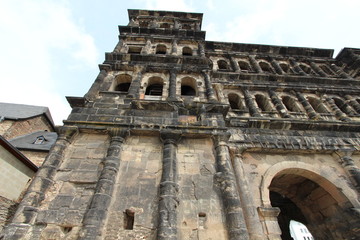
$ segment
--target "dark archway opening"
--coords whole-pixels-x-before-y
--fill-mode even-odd
[[[130,86],[130,82],[126,82],[128,83],[122,83],[118,84],[115,88],[115,91],[126,92],[128,92]]]
[[[282,234],[281,236],[282,240],[293,240],[293,238],[291,237],[289,225],[290,225],[290,221],[293,220],[303,223],[304,225],[308,224],[304,216],[299,208],[288,198],[276,192],[270,191],[270,198],[272,206],[280,208],[280,213],[278,216],[278,221]]]
[[[195,96],[196,94],[195,88],[194,90],[191,86],[183,85],[181,87],[181,95],[184,96]]]

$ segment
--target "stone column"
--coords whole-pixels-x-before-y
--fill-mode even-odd
[[[89,90],[84,96],[85,99],[90,100],[95,99],[100,89],[100,85],[102,84],[104,80],[107,75],[107,71],[104,69],[102,70],[101,70],[94,82]]]
[[[233,57],[230,57],[231,64],[233,68],[235,71],[236,72],[240,72],[241,70],[238,64]]]
[[[315,71],[317,73],[321,76],[323,77],[327,77],[328,76],[318,65],[313,62],[310,62],[310,65]]]
[[[326,95],[324,95],[325,100],[329,105],[337,118],[338,118],[342,121],[351,121],[351,119],[347,117],[347,115],[339,109],[340,108],[336,105],[334,100]]]
[[[205,86],[206,90],[206,94],[209,102],[217,102],[217,100],[213,90],[208,70],[203,70],[202,73],[204,77]]]
[[[127,97],[133,99],[135,99],[139,97],[139,92],[141,84],[141,81],[144,69],[139,69],[136,76],[131,83],[130,87],[129,88]]]
[[[311,105],[307,100],[302,94],[298,92],[292,91],[293,94],[296,95],[297,98],[303,106],[306,111],[306,112],[310,119],[316,120],[321,118],[319,114],[317,113],[316,112]]]
[[[246,224],[249,234],[250,240],[261,240],[266,239],[261,225],[256,206],[254,206],[253,202],[252,193],[249,189],[249,184],[244,170],[242,158],[242,153],[247,149],[231,148],[232,156],[232,162],[237,183],[237,185],[244,215]]]
[[[167,100],[170,101],[177,101],[176,88],[177,83],[176,81],[176,77],[177,73],[176,69],[171,69],[169,73],[170,74],[169,83],[169,94]]]
[[[337,74],[343,78],[350,79],[352,79],[352,77],[343,71],[342,70],[342,69],[335,64],[331,64],[330,67],[331,65],[332,70],[334,70],[336,74]]]
[[[227,144],[230,134],[224,133],[214,136],[215,144],[217,168],[217,172],[215,176],[215,179],[220,188],[224,205],[224,211],[226,219],[227,228],[229,240],[249,240],[249,235],[246,226],[244,216],[242,210],[240,199],[237,186],[236,181],[230,160],[230,156],[229,151]]]
[[[284,73],[284,72],[280,66],[277,61],[272,58],[270,58],[270,62],[273,67],[275,70],[277,74],[279,74],[283,75]]]
[[[258,110],[257,106],[255,104],[254,100],[247,89],[243,89],[245,101],[247,106],[248,106],[249,110],[251,116],[257,117],[261,117],[261,115]]]
[[[172,43],[171,54],[172,55],[177,55],[178,46],[177,43],[178,40],[176,39],[174,39]]]
[[[111,137],[110,144],[109,148],[108,148],[106,157],[102,160],[103,168],[96,186],[96,188],[89,207],[84,216],[83,221],[83,226],[81,231],[79,235],[79,239],[100,239],[101,232],[108,213],[108,208],[109,208],[114,189],[114,186],[120,165],[120,161],[121,146],[125,140],[128,133],[128,129],[116,128],[109,129],[109,133]]]
[[[22,200],[19,205],[10,225],[5,228],[5,239],[21,239],[25,238],[25,235],[30,226],[29,224],[34,224],[37,214],[38,208],[43,200],[45,199],[45,195],[54,182],[54,177],[58,168],[62,164],[65,151],[78,133],[78,128],[74,126],[62,126],[59,131],[59,136],[51,151],[40,168],[37,172],[35,177],[32,181]]]
[[[288,112],[286,108],[283,104],[283,103],[279,98],[275,92],[276,91],[270,90],[269,89],[269,94],[271,98],[271,99],[275,106],[278,112],[280,113],[281,117],[286,118],[291,118],[291,116]]]
[[[141,53],[142,54],[150,54],[152,43],[150,38],[149,37],[146,41],[145,45],[142,50]]]
[[[354,110],[359,114],[360,114],[360,105],[353,97],[349,95],[345,95],[346,102],[348,102],[351,107],[353,107]]]
[[[203,42],[200,42],[198,43],[199,53],[201,57],[205,57],[205,53],[204,44]]]
[[[178,194],[177,171],[177,167],[176,150],[177,148],[176,143],[180,140],[181,136],[180,132],[168,130],[169,131],[163,131],[159,134],[163,143],[162,175],[160,185],[159,208],[159,223],[157,233],[157,240],[174,240],[178,239],[177,232],[177,207],[179,203],[177,196]]]
[[[299,65],[295,60],[294,58],[289,58],[291,64],[295,70],[296,71],[301,75],[306,76],[308,75],[303,71]]]
[[[345,153],[340,153],[338,154],[340,158],[340,162],[343,167],[354,184],[356,189],[360,192],[360,168],[354,164],[354,162],[350,155],[353,153],[347,152]]]
[[[220,102],[225,104],[229,103],[226,101],[228,101],[224,95],[223,90],[223,85],[219,83],[215,83],[214,86],[215,91],[217,96],[218,96]]]
[[[254,56],[250,55],[249,57],[250,63],[255,71],[258,73],[263,73],[263,72],[260,66],[256,60]]]

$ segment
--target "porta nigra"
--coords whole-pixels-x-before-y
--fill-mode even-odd
[[[360,49],[344,48],[335,58],[331,49],[293,47],[206,41],[201,27],[203,14],[198,13],[136,10],[129,10],[129,24],[119,27],[119,40],[113,51],[105,54],[105,60],[95,81],[83,97],[66,97],[73,110],[59,131],[59,137],[26,193],[11,222],[2,231],[2,239],[102,239],[106,240],[135,239],[181,240],[290,239],[289,222],[295,220],[306,225],[316,240],[360,239]]]

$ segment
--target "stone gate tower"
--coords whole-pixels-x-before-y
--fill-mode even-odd
[[[84,97],[67,97],[73,110],[60,131],[60,137],[33,181],[10,224],[3,233],[5,239],[201,239],[290,239],[288,223],[293,220],[304,223],[311,231],[315,239],[354,239],[360,235],[359,209],[360,171],[360,49],[344,48],[336,58],[331,58],[334,50],[205,41],[205,32],[201,30],[202,14],[194,13],[138,10],[129,10],[129,25],[120,27],[119,43],[100,66],[100,72],[94,83]]]

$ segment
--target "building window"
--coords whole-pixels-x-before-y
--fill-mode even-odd
[[[273,69],[272,68],[269,63],[262,61],[259,63],[259,65],[264,73],[274,73]]]
[[[186,77],[181,80],[181,95],[184,96],[195,96],[197,95],[196,90],[196,80],[190,77]]]
[[[166,54],[167,51],[167,47],[166,46],[162,44],[158,44],[156,48],[156,54]]]
[[[229,70],[229,68],[228,63],[224,60],[220,60],[218,61],[217,62],[219,71],[220,70]]]
[[[38,145],[39,145],[43,144],[46,140],[44,136],[38,136],[34,142],[32,143]]]
[[[242,109],[241,99],[240,98],[238,94],[237,94],[232,93],[228,94],[228,99],[230,106],[231,109],[236,110]]]
[[[299,64],[299,67],[307,74],[312,74],[313,72],[310,66],[307,65],[302,63],[303,64]]]
[[[289,96],[283,96],[282,99],[282,101],[287,110],[291,112],[301,112],[301,110],[298,105],[296,100],[293,98]]]
[[[153,85],[149,85],[146,89],[145,95],[160,96],[162,96],[163,85],[159,84],[151,84]]]
[[[251,70],[250,64],[248,62],[244,61],[238,61],[238,65],[239,65],[241,71],[244,72],[250,72]]]
[[[285,63],[279,63],[280,68],[282,69],[284,73],[291,73],[291,71],[289,65]]]
[[[131,230],[133,230],[134,224],[135,212],[131,210],[127,209],[126,210],[124,213],[124,229]]]
[[[128,92],[130,86],[130,82],[125,82],[127,83],[122,83],[118,84],[115,88],[115,91],[126,92]]]
[[[266,112],[267,111],[272,111],[272,108],[269,102],[268,98],[263,95],[259,94],[258,94],[256,95],[255,96],[255,100],[258,106],[261,110]]]
[[[182,55],[185,56],[192,56],[192,49],[189,47],[183,47],[182,51]]]

